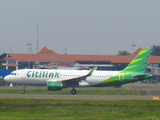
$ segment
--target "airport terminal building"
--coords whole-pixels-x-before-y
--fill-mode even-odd
[[[121,70],[125,68],[133,59],[142,49],[140,48],[132,54],[127,56],[109,55],[81,55],[57,54],[52,50],[50,50],[46,47],[45,47],[37,53],[35,54],[25,54],[5,53],[1,55],[0,56],[0,61],[2,64],[4,69],[16,69],[33,68],[37,68],[60,69],[89,69],[93,67],[94,66],[98,66],[98,69],[101,70]],[[154,77],[153,77],[151,81],[158,82],[160,81],[160,57],[158,56],[150,56],[152,55],[149,56],[148,65],[146,71],[147,72],[153,74]]]

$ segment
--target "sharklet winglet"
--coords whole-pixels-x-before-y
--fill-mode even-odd
[[[92,74],[95,69],[96,71],[98,67],[96,66],[94,66],[87,75],[87,77],[92,75]]]

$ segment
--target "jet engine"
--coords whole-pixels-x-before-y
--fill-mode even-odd
[[[61,90],[62,90],[62,86],[63,86],[61,82],[57,82],[49,81],[48,82],[47,86],[48,84],[48,90],[52,91]]]

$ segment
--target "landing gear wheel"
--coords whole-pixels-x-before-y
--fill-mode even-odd
[[[25,90],[22,90],[22,94],[25,94]]]
[[[74,89],[72,89],[71,92],[73,95],[76,94],[76,90]]]
[[[25,85],[23,85],[22,95],[23,94],[25,94]]]

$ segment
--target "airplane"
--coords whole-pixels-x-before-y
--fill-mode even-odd
[[[135,57],[127,67],[120,71],[105,71],[95,70],[98,68],[95,66],[90,70],[61,70],[55,69],[57,70],[45,69],[22,69],[13,71],[10,75],[8,75],[4,78],[5,82],[15,84],[23,85],[22,95],[23,94],[25,93],[25,86],[30,85],[35,85],[39,86],[42,85],[47,86],[48,90],[52,91],[61,90],[68,87],[72,88],[71,93],[72,94],[76,94],[77,91],[74,89],[77,87],[98,87],[115,86],[147,79],[152,77],[152,74],[146,73],[145,72],[146,67],[150,51],[150,49],[142,49],[139,54]]]

